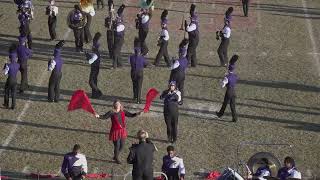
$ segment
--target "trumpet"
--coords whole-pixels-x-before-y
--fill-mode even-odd
[[[93,3],[92,1],[94,0],[80,0],[80,6],[82,11],[86,13],[90,13],[90,12],[94,11]]]

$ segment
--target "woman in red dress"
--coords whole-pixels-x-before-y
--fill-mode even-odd
[[[122,162],[120,162],[118,157],[120,152],[123,148],[125,143],[125,139],[126,139],[128,134],[126,128],[126,122],[125,117],[134,117],[141,114],[143,112],[142,111],[135,113],[131,113],[125,110],[124,109],[119,100],[115,100],[113,104],[113,110],[109,111],[103,115],[99,116],[101,115],[96,114],[96,117],[100,119],[107,119],[111,118],[112,123],[109,135],[109,141],[113,141],[114,147],[114,155],[113,159],[116,163],[120,164]]]

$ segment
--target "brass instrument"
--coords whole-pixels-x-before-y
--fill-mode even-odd
[[[90,13],[90,12],[94,11],[93,2],[93,0],[80,0],[80,6],[82,11],[86,13]]]
[[[256,172],[259,167],[263,164],[263,158],[267,159],[269,163],[268,165],[271,171],[271,176],[276,177],[277,175],[278,170],[281,166],[281,164],[279,160],[271,153],[265,152],[259,152],[250,157],[250,158],[247,163],[247,165],[250,171],[252,172]]]

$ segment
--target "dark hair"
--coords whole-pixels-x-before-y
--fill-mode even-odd
[[[102,33],[98,32],[96,33],[95,34],[93,40],[93,42],[98,42],[99,38],[100,40],[101,34]]]
[[[79,5],[77,3],[75,6],[74,4],[74,9],[79,10],[80,12],[81,9]]]
[[[171,145],[167,147],[167,152],[174,151],[174,146]]]
[[[73,151],[77,151],[80,150],[80,145],[79,144],[75,144],[73,148]]]
[[[226,16],[229,16],[233,11],[233,7],[229,7],[225,13]]]
[[[295,162],[293,158],[289,156],[287,156],[286,158],[285,156],[284,163],[284,164],[289,163],[294,167],[295,166]]]
[[[15,51],[16,51],[17,47],[18,46],[14,43],[12,43],[9,48],[9,53],[11,53]]]

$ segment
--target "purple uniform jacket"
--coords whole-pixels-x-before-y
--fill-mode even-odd
[[[16,78],[16,76],[19,70],[20,66],[16,61],[17,56],[16,53],[10,53],[9,57],[10,61],[10,62],[11,63],[7,64],[9,68],[8,77],[11,77]]]
[[[143,69],[147,64],[145,58],[142,56],[131,55],[129,59],[130,60],[131,70],[133,72],[137,72],[141,70],[143,70]]]
[[[19,44],[17,48],[18,61],[21,63],[23,63],[27,61],[28,59],[29,58],[30,58],[32,54],[30,49],[29,49],[23,45],[21,44]]]
[[[228,89],[231,88],[233,89],[236,85],[238,80],[238,76],[237,75],[233,73],[229,73],[226,77],[227,77],[228,81],[227,85],[226,85]]]
[[[178,60],[179,62],[179,67],[177,68],[181,68],[183,71],[187,71],[186,70],[188,66],[188,61],[186,57],[184,57],[186,56],[182,57]]]
[[[62,69],[63,61],[61,57],[61,49],[59,48],[55,48],[54,53],[54,60],[56,63],[56,65],[54,69],[55,72],[60,73]]]

